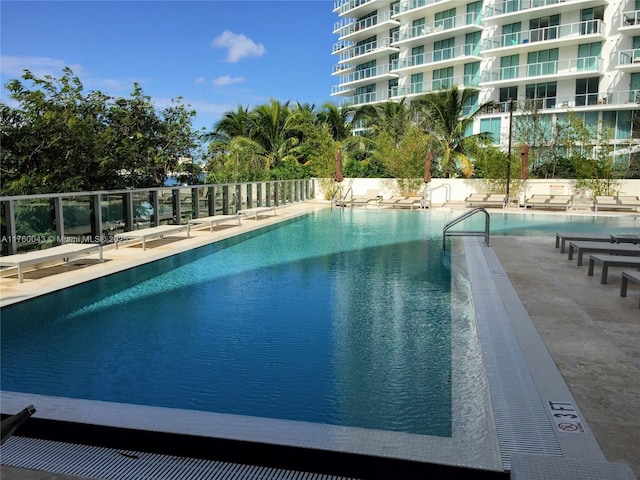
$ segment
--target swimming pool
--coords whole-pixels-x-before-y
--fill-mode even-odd
[[[2,310],[2,390],[239,414],[450,437],[453,406],[451,349],[460,339],[451,326],[451,271],[440,245],[442,225],[452,217],[443,213],[378,211],[323,212],[186,253]],[[623,233],[637,228],[633,220],[572,217],[492,214],[492,234],[537,234],[559,230],[586,231],[603,227]]]

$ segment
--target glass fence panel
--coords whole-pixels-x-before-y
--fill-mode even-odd
[[[158,196],[158,224],[160,225],[173,224],[175,219],[174,208],[174,197],[172,189],[162,189],[155,191]]]
[[[182,188],[177,191],[179,200],[180,212],[180,224],[184,224],[188,222],[193,217],[194,207],[194,203],[193,192],[192,188]]]
[[[125,231],[126,221],[125,198],[124,194],[106,194],[102,196],[100,204],[102,220],[102,232],[104,236],[108,237]],[[150,202],[148,206],[152,209]]]
[[[93,208],[92,201],[93,197],[89,196],[78,196],[76,197],[66,197],[62,198],[62,206],[64,230],[64,238],[60,243],[93,243],[94,239],[92,224],[92,214]]]
[[[156,212],[152,202],[151,193],[148,191],[135,191],[131,193],[131,198],[133,213],[133,229],[137,230],[150,227],[154,224]]]
[[[42,249],[57,245],[58,241],[55,223],[55,211],[53,198],[40,198],[31,200],[19,200],[14,203],[15,219],[15,239],[18,253],[34,250]]]
[[[211,187],[199,187],[195,189],[196,196],[195,194],[196,208],[197,214],[199,218],[201,218],[209,216],[209,207],[210,193]]]

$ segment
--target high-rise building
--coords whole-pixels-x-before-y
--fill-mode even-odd
[[[490,131],[496,143],[505,143],[511,105],[514,119],[534,110],[549,125],[571,112],[584,118],[588,124],[594,125],[601,121],[610,130],[614,145],[622,152],[635,151],[636,139],[640,139],[640,123],[633,119],[640,114],[640,1],[564,0],[500,0],[478,1],[446,0],[337,0],[333,8],[338,17],[333,31],[339,36],[333,52],[337,59],[333,74],[338,81],[332,92],[343,105],[355,107],[404,98],[408,100],[425,93],[456,85],[476,90],[469,112],[491,99],[497,108],[480,116],[474,125],[474,132]]]

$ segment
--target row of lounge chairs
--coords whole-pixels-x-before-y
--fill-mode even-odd
[[[355,195],[335,200],[335,206],[365,207],[372,206],[383,207],[381,206],[396,208],[409,208],[413,209],[422,207],[424,203],[422,196],[395,196],[385,199],[380,195],[379,190],[373,189],[369,189],[362,195]]]
[[[550,195],[534,194],[524,200],[524,208],[562,209],[566,211],[570,209],[579,200],[570,195]],[[636,196],[596,196],[593,202],[593,207],[595,211],[608,210],[626,210],[637,211],[640,207],[640,197]],[[482,194],[474,193],[465,198],[465,205],[468,207],[506,207],[508,200],[507,196],[503,194]]]
[[[171,236],[186,231],[188,239],[192,230],[207,227],[213,232],[213,226],[236,221],[241,226],[241,218],[252,217],[257,220],[261,214],[269,212],[276,216],[276,207],[258,207],[249,209],[241,210],[237,214],[227,215],[220,215],[190,219],[187,224],[175,225],[163,225],[120,233],[113,236],[116,250],[121,243],[128,246],[139,243],[143,244],[141,249],[146,250],[147,242]],[[68,262],[91,254],[98,253],[99,261],[103,262],[103,245],[96,243],[68,243],[45,249],[10,255],[0,257],[0,267],[3,267],[2,276],[13,274],[16,269],[19,283],[23,283],[25,267],[49,265]]]
[[[593,277],[596,265],[602,265],[600,282],[605,285],[608,281],[609,267],[621,267],[630,269],[621,272],[621,280],[620,297],[626,297],[629,282],[640,284],[640,238],[640,234],[595,234],[591,235],[580,233],[556,233],[556,248],[559,248],[561,253],[566,253],[566,246],[568,242],[568,259],[572,260],[577,255],[577,266],[583,265],[585,255],[589,255],[588,259],[589,265],[587,274]]]

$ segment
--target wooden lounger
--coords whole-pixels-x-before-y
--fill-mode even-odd
[[[93,253],[98,252],[100,261],[103,262],[102,246],[98,244],[70,243],[41,250],[40,250],[0,257],[0,267],[17,267],[19,284],[23,282],[23,273],[26,266],[52,262],[61,259],[65,262],[77,258]]]
[[[628,282],[631,281],[640,284],[640,272],[632,272],[626,271],[622,273],[622,278],[620,294],[621,297],[626,297],[627,295]],[[640,303],[639,306],[640,309]]]
[[[632,244],[614,244],[602,242],[589,242],[571,241],[569,244],[569,250],[568,259],[572,261],[574,252],[575,250],[578,254],[577,265],[581,266],[583,261],[583,257],[585,253],[589,252],[612,254],[627,255],[631,256],[640,255],[640,246]]]
[[[241,223],[241,216],[237,214],[235,215],[220,215],[198,218],[190,219],[187,226],[187,237],[190,237],[190,231],[192,228],[196,228],[208,225],[211,233],[213,230],[213,226],[225,222],[230,221],[237,220],[239,226]]]
[[[556,248],[560,248],[560,253],[565,253],[566,241],[587,241],[608,242],[612,242],[612,238],[611,235],[605,234],[574,233],[568,233],[556,232],[556,242],[555,244]]]
[[[146,244],[147,240],[162,238],[170,234],[183,231],[189,227],[186,225],[163,225],[149,228],[121,233],[114,236],[115,245],[117,249],[120,242],[129,242],[133,240],[141,240],[142,242],[143,250],[146,250]]]
[[[257,221],[259,213],[273,212],[273,215],[277,215],[276,206],[269,206],[267,207],[258,207],[247,209],[239,210],[237,214],[249,216],[253,215]]]
[[[608,269],[611,266],[634,267],[640,268],[640,257],[636,256],[612,255],[591,255],[589,261],[588,275],[593,277],[594,271],[594,267],[596,263],[602,263],[603,267],[601,278],[601,283],[606,285],[607,281]]]

